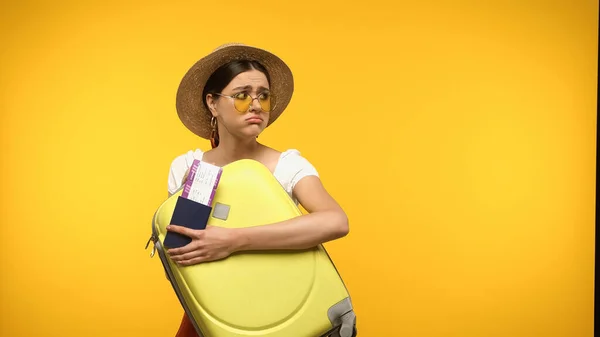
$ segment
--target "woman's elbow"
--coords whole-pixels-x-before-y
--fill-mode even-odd
[[[336,239],[344,237],[348,235],[349,233],[349,221],[347,215],[342,211],[338,211],[340,212],[336,212],[336,221],[332,222],[335,223],[334,235]]]

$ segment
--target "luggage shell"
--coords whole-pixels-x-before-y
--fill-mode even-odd
[[[195,327],[198,334],[203,337],[239,337],[243,336],[282,337],[356,336],[356,319],[348,291],[328,254],[322,244],[311,249],[299,250],[265,251],[234,253],[225,259],[188,266],[178,266],[167,256],[162,244],[178,198],[182,192],[182,187],[159,206],[153,217],[151,240],[154,244],[152,255],[157,251],[168,278],[182,306]],[[208,225],[235,228],[264,225],[278,222],[302,215],[300,210],[269,170],[257,161],[246,159],[225,165],[214,197]]]

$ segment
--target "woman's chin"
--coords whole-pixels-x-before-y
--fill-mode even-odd
[[[255,138],[259,136],[262,132],[263,130],[260,125],[256,124],[252,124],[242,130],[242,135],[243,133],[244,138]]]
[[[262,130],[261,130],[257,128],[256,130],[244,130],[238,134],[238,137],[242,139],[250,140],[255,139],[261,134]]]

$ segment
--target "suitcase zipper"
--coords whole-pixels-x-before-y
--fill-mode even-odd
[[[150,238],[147,242],[145,248],[146,249],[147,249],[151,241],[153,244],[153,248],[150,255],[151,259],[155,254],[156,250],[156,243],[158,239],[158,238],[153,232]]]
[[[146,250],[151,242],[153,242],[153,248],[150,257],[152,258],[157,251],[162,264],[165,271],[166,277],[172,286],[173,289],[184,311],[189,318],[197,333],[199,337],[204,337],[199,327],[192,317],[193,317],[190,310],[186,304],[183,298],[181,291],[178,286],[174,281],[174,276],[172,271],[168,263],[167,258],[157,234],[155,221],[158,210],[157,210],[153,218],[152,223],[152,234],[146,245]]]

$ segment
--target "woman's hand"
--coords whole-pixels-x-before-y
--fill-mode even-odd
[[[213,261],[226,258],[235,251],[233,229],[214,226],[208,226],[203,230],[195,230],[180,226],[172,225],[168,225],[167,230],[185,235],[192,238],[192,242],[183,247],[166,250],[173,261],[181,265],[185,266],[197,264],[203,262]]]

